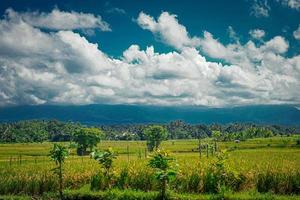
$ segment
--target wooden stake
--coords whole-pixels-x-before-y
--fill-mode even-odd
[[[206,144],[206,149],[207,159],[209,157],[209,153],[208,144]]]
[[[129,162],[129,146],[127,144],[127,156]]]

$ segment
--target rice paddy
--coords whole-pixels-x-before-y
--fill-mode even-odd
[[[300,136],[293,136],[289,137],[277,137],[253,139],[237,143],[233,142],[218,142],[218,151],[226,149],[228,153],[227,166],[234,175],[229,185],[231,189],[236,192],[245,192],[254,191],[269,192],[288,195],[293,194],[299,194],[300,178],[300,146],[296,144]],[[45,143],[19,144],[0,144],[0,195],[41,195],[46,192],[55,192],[58,187],[57,178],[51,171],[55,166],[48,156],[53,143]],[[205,178],[208,170],[216,158],[215,153],[209,149],[203,149],[201,153],[198,150],[199,140],[170,140],[162,143],[162,148],[168,150],[176,159],[178,166],[178,174],[176,180],[170,183],[170,190],[181,193],[207,193]],[[122,189],[136,189],[144,191],[156,191],[157,185],[152,177],[153,172],[147,165],[149,152],[146,149],[146,145],[144,141],[101,141],[97,148],[104,149],[112,147],[118,155],[114,163],[114,187]],[[64,168],[64,184],[66,189],[79,189],[89,184],[92,176],[100,172],[100,168],[99,164],[88,156],[79,156],[75,155],[75,150],[71,150],[71,154],[67,159]],[[202,139],[201,144],[213,143],[210,139]],[[281,190],[277,189],[276,183],[281,184]],[[126,174],[126,181],[120,181],[124,176]]]

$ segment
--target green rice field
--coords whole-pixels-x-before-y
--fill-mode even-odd
[[[227,192],[240,193],[257,193],[264,195],[284,195],[290,198],[297,199],[300,192],[300,146],[297,142],[300,136],[296,135],[288,137],[278,137],[253,139],[239,142],[217,142],[217,152],[204,148],[199,152],[198,148],[199,140],[170,140],[162,143],[162,148],[169,151],[176,159],[178,173],[175,180],[169,184],[170,191],[177,194],[183,194],[188,193],[200,198],[210,194],[210,190],[207,185],[207,174],[219,151],[227,150],[226,166],[231,175],[229,179]],[[0,144],[0,194],[9,198],[16,195],[20,196],[41,196],[58,190],[57,178],[51,170],[56,166],[47,155],[54,144],[48,143],[14,144]],[[146,149],[145,141],[101,141],[97,148],[104,149],[112,147],[118,155],[114,163],[114,188],[122,190],[145,191],[157,191],[157,184],[153,176],[153,172],[147,165],[149,153]],[[100,172],[100,165],[88,156],[76,156],[74,148],[64,165],[64,185],[68,193],[75,194],[71,191],[80,191],[90,184],[91,177]],[[205,146],[206,144],[215,145],[210,139],[202,139],[201,144]]]

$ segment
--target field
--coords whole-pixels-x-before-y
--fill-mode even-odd
[[[226,164],[226,192],[237,193],[255,193],[259,192],[263,193],[281,195],[300,195],[300,145],[296,143],[300,140],[300,136],[294,136],[288,137],[283,137],[261,138],[238,142],[218,142],[218,151],[227,149],[228,159],[225,160]],[[58,186],[57,178],[51,170],[55,167],[54,163],[48,158],[49,151],[53,145],[52,143],[34,143],[30,144],[0,144],[0,195],[32,195],[39,196],[43,194],[57,191]],[[200,156],[198,149],[198,140],[170,140],[162,143],[162,147],[170,152],[176,159],[178,170],[177,177],[169,185],[171,191],[178,194],[187,193],[194,193],[194,195],[201,194],[203,198],[209,193],[213,193],[217,186],[217,183],[211,183],[212,179],[208,179],[208,172],[215,175],[211,167],[216,161],[216,152],[209,150],[203,149]],[[146,150],[146,145],[144,141],[101,141],[97,148],[104,149],[111,147],[117,152],[118,156],[114,163],[114,188],[120,190],[157,191],[158,187],[157,183],[153,177],[153,172],[147,165],[149,153]],[[65,189],[66,187],[71,195],[76,191],[80,191],[85,188],[90,184],[91,177],[100,172],[100,165],[94,160],[87,156],[80,157],[75,155],[74,149],[67,159],[64,168]],[[201,144],[212,143],[211,139],[202,139]],[[287,198],[298,199],[298,196],[288,196]],[[193,195],[187,198],[192,198]]]

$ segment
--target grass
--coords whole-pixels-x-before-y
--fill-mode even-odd
[[[298,178],[300,181],[300,149],[296,142],[299,136],[291,137],[279,137],[254,139],[238,143],[230,142],[220,142],[218,145],[220,149],[229,149],[228,169],[234,173],[234,176],[242,176],[242,183],[235,183],[240,179],[234,179],[235,184],[240,184],[238,189],[233,194],[227,193],[231,198],[241,196],[240,199],[247,199],[250,195],[248,191],[257,191],[259,187],[261,192],[267,192],[267,194],[260,194],[259,198],[270,198],[268,192],[280,194],[285,194],[298,193],[292,191],[300,185]],[[46,192],[52,192],[57,190],[57,178],[50,170],[55,167],[52,161],[47,156],[53,144],[48,142],[46,143],[22,144],[0,144],[0,194],[5,195],[14,194],[21,195],[40,195]],[[148,161],[147,157],[148,153],[145,150],[146,145],[144,141],[103,141],[98,145],[101,150],[112,146],[119,155],[114,164],[115,186],[115,191],[122,196],[127,195],[116,189],[118,188],[123,189],[127,192],[131,193],[136,190],[148,191],[147,194],[154,194],[157,189],[157,185],[153,177],[153,171],[146,166]],[[163,142],[162,147],[170,151],[176,159],[179,166],[179,172],[177,178],[170,186],[174,192],[181,193],[194,193],[198,197],[200,192],[203,198],[206,198],[204,186],[204,178],[208,168],[215,158],[210,151],[207,159],[206,151],[202,152],[201,159],[197,150],[198,140],[173,140]],[[74,192],[90,182],[91,177],[100,171],[98,163],[88,157],[90,156],[78,157],[73,150],[71,156],[66,160],[64,177],[65,181],[65,185],[68,190]],[[286,189],[282,192],[274,186],[281,181]],[[201,143],[211,142],[210,140],[204,139]],[[104,193],[96,192],[95,195]],[[213,196],[208,195],[210,199]]]
[[[63,193],[66,200],[99,200],[153,200],[158,199],[158,192],[148,192],[146,193],[142,191],[132,190],[122,190],[114,189],[110,191],[105,191],[91,192],[87,186],[77,190],[67,190]],[[230,200],[299,200],[300,198],[299,196],[291,195],[276,195],[269,193],[263,194],[255,192],[230,193],[227,193],[221,196],[220,195],[198,194],[172,193],[172,192],[168,194],[169,200],[219,200],[223,199]],[[29,196],[0,196],[0,199],[7,200],[29,200],[33,198]],[[53,193],[47,193],[42,196],[36,197],[36,198],[44,200],[54,200],[58,199],[57,195]]]

